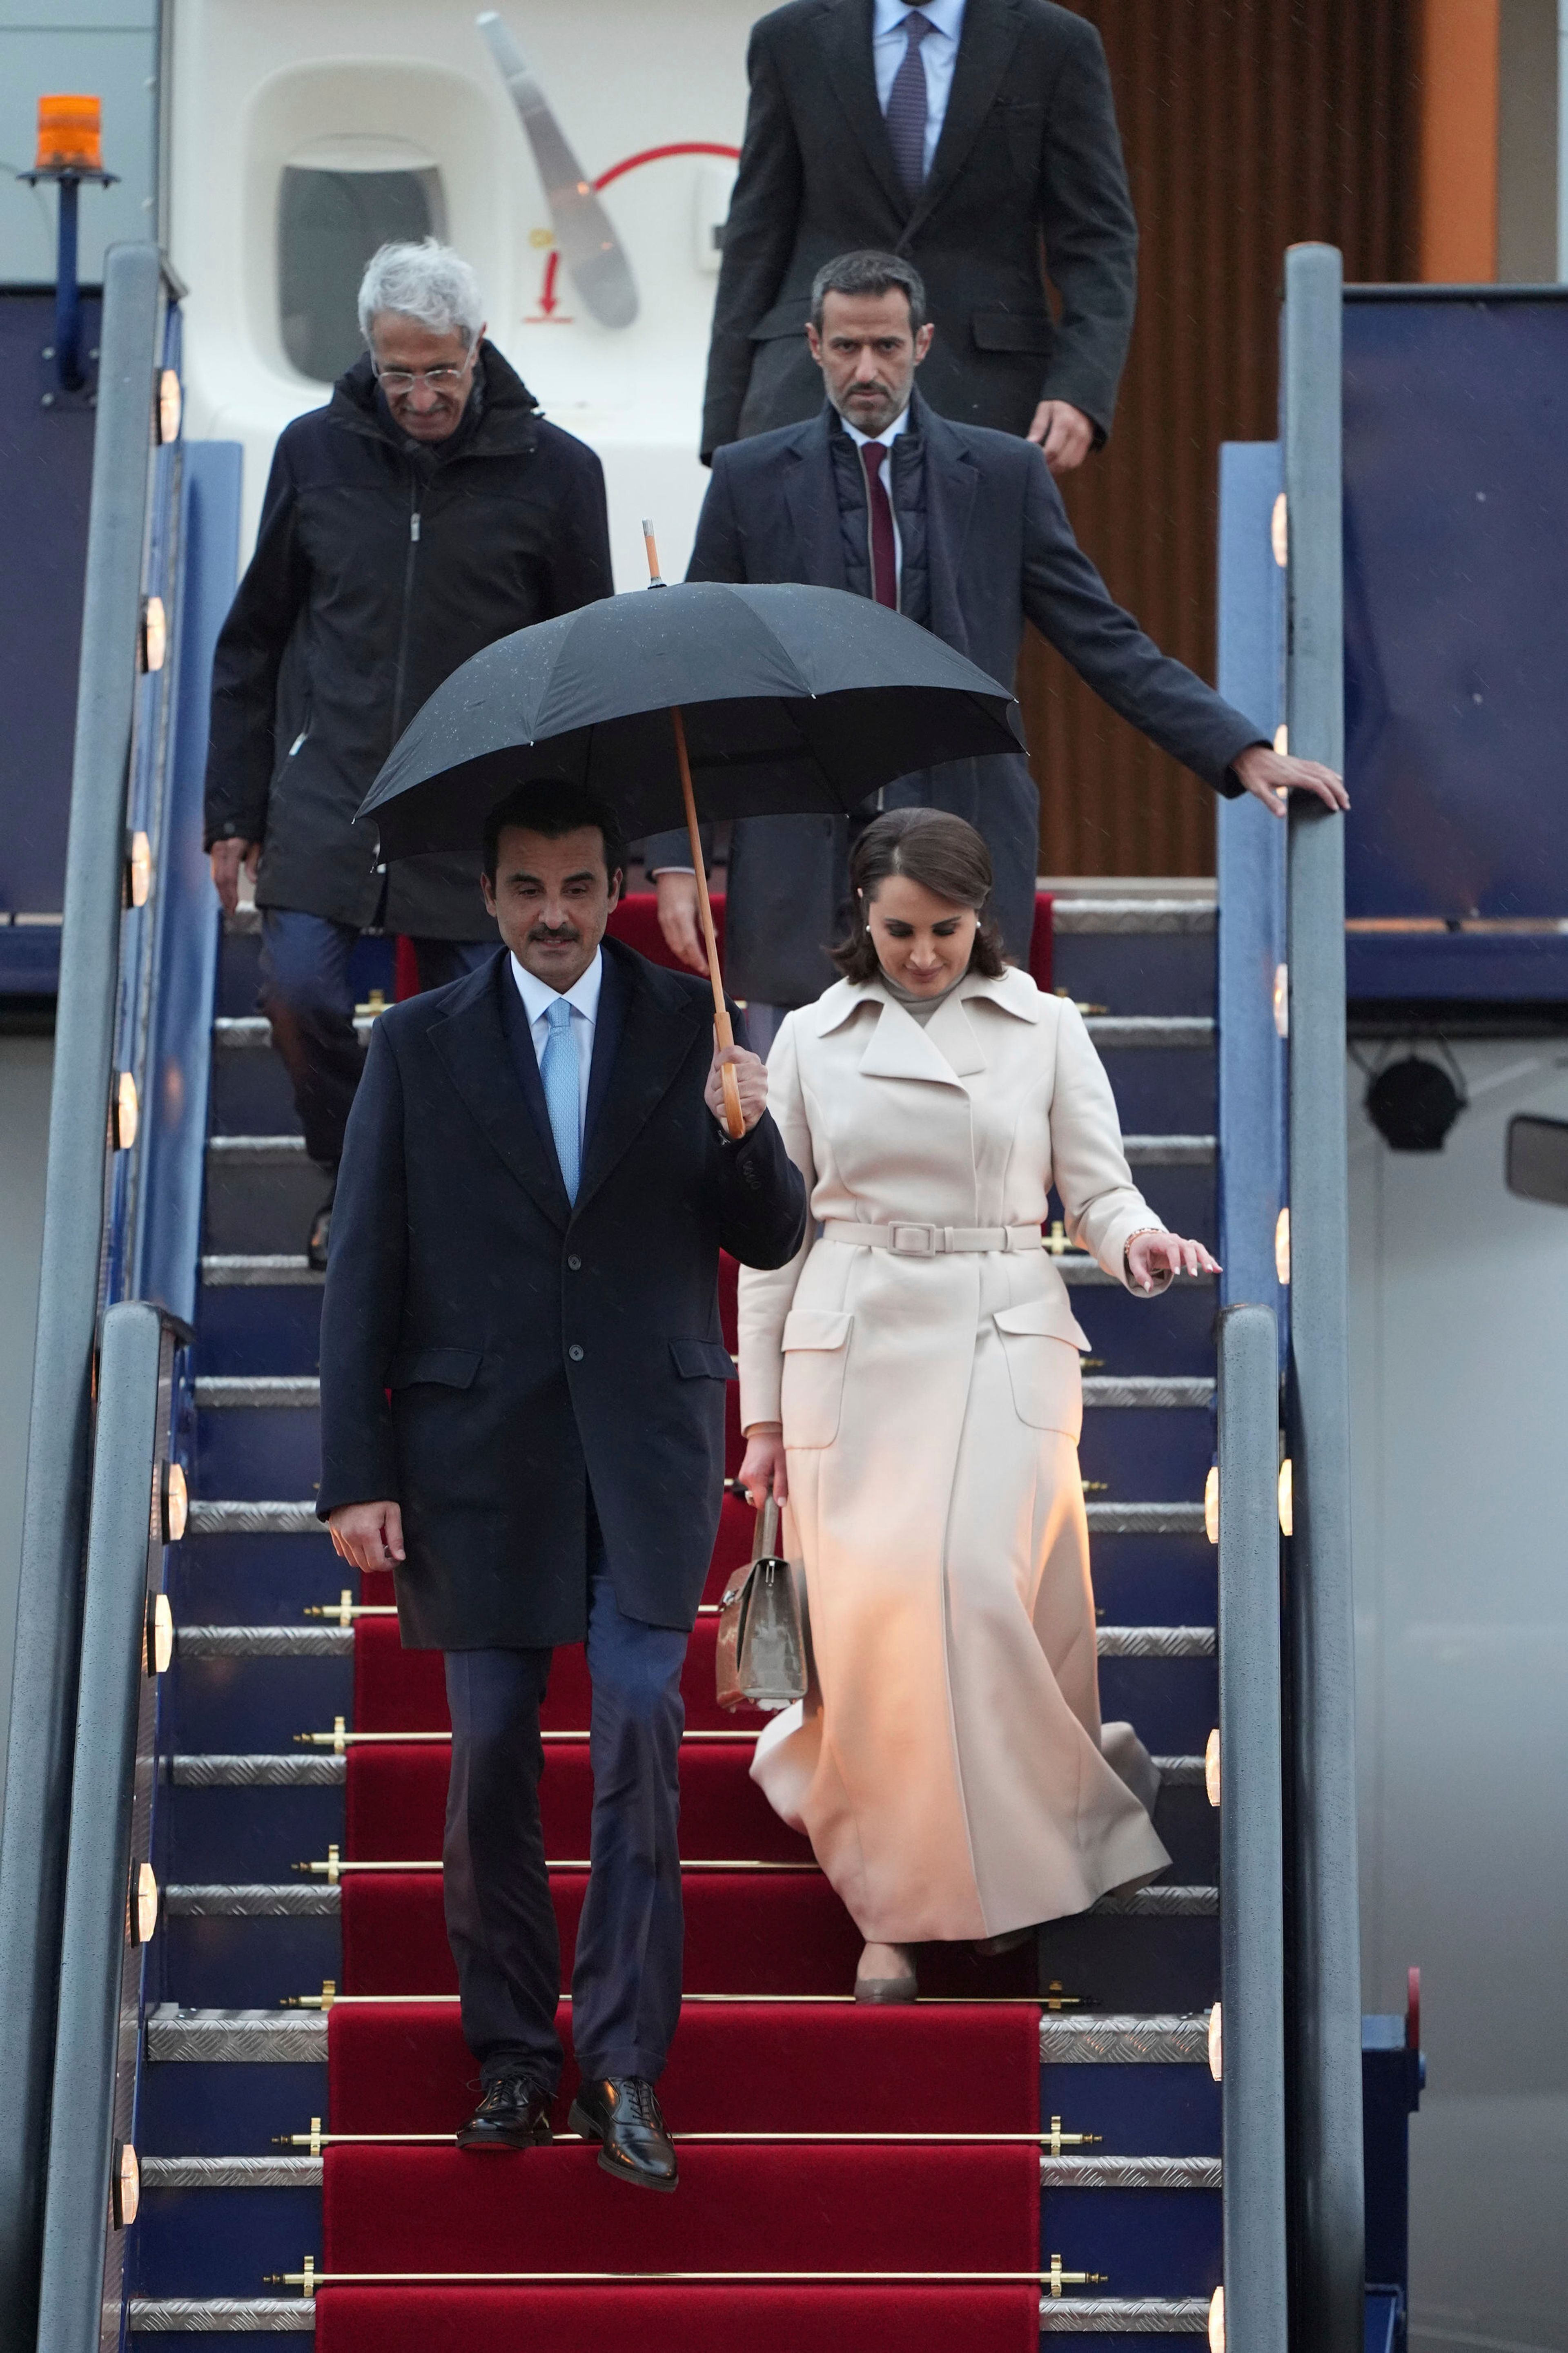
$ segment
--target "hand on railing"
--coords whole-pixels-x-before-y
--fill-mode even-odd
[[[1274,816],[1284,818],[1287,812],[1287,793],[1293,788],[1310,792],[1333,812],[1349,810],[1349,796],[1338,773],[1318,762],[1295,758],[1258,743],[1245,749],[1231,764],[1233,771],[1247,791],[1263,803]]]

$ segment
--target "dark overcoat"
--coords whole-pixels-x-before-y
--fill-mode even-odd
[[[586,1512],[590,1486],[621,1610],[653,1625],[690,1628],[710,1565],[721,1498],[725,1384],[731,1373],[716,1299],[719,1250],[757,1267],[784,1264],[805,1233],[805,1189],[770,1116],[731,1145],[702,1101],[712,1053],[712,1003],[707,982],[661,969],[606,939],[578,1198],[570,1204],[560,1176],[536,1061],[505,951],[477,975],[391,1008],[376,1022],[341,1164],[321,1325],[322,1517],[344,1503],[395,1499],[402,1508],[407,1558],[395,1577],[404,1642],[444,1649],[542,1647],[582,1640],[587,1619]]]
[[[336,383],[331,403],[286,427],[276,448],[257,544],[216,648],[206,790],[205,836],[262,841],[258,902],[316,913],[362,929],[374,923],[415,937],[494,939],[479,889],[478,856],[432,855],[379,866],[375,827],[354,812],[398,735],[430,693],[466,659],[500,637],[613,592],[601,461],[585,445],[540,417],[531,394],[489,342],[480,347],[478,413],[447,443],[415,451],[379,404],[368,354]]]
[[[1082,16],[1046,0],[967,0],[950,96],[931,169],[911,206],[898,174],[877,93],[871,46],[874,0],[791,0],[754,26],[748,56],[750,101],[740,166],[724,235],[708,369],[701,451],[810,416],[821,396],[804,337],[812,278],[822,264],[853,248],[894,250],[919,267],[937,331],[924,386],[932,406],[952,418],[1023,434],[1042,397],[1067,399],[1109,432],[1134,314],[1137,238],[1100,36]],[[1040,269],[1041,242],[1061,313],[1054,323]]]
[[[924,367],[906,434],[894,442],[894,491],[906,557],[901,598],[910,592],[913,554],[923,623],[996,680],[1011,685],[1027,618],[1110,707],[1223,795],[1241,791],[1230,762],[1268,734],[1157,646],[1114,600],[1074,536],[1059,493],[1037,448],[1012,436],[944,421],[924,402]],[[687,577],[758,582],[791,581],[868,592],[864,507],[847,512],[844,499],[858,470],[835,470],[834,443],[850,446],[826,404],[810,422],[732,444],[717,453]],[[811,1002],[837,976],[824,949],[841,929],[847,893],[847,827],[843,819],[796,817],[746,819],[734,828],[726,890],[726,983],[742,998],[787,1006]],[[936,806],[963,818],[985,836],[996,872],[994,903],[1011,955],[1027,960],[1039,845],[1037,792],[1023,754],[944,764],[887,786],[882,804]],[[652,836],[644,849],[648,866],[689,863],[685,834]]]

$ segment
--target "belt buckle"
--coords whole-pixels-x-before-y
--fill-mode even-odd
[[[895,1254],[928,1257],[935,1255],[937,1229],[933,1224],[916,1221],[900,1221],[890,1225],[890,1249]]]

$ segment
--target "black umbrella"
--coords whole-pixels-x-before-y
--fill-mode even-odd
[[[1021,742],[1011,693],[931,633],[865,597],[800,585],[689,584],[667,587],[658,578],[650,527],[645,525],[655,594],[619,595],[510,635],[469,659],[428,699],[394,748],[358,811],[377,822],[384,859],[474,847],[489,807],[520,781],[552,777],[581,783],[615,807],[632,839],[683,822],[689,827],[721,1044],[731,1042],[700,844],[694,778],[706,817],[851,812],[889,779],[941,761],[1016,752]],[[732,1081],[726,1090],[732,1134],[742,1132]]]

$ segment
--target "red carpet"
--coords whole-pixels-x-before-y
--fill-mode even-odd
[[[327,2273],[634,2270],[931,2271],[1035,2272],[1039,2224],[1039,2154],[1033,2147],[863,2148],[691,2146],[682,2150],[680,2189],[669,2199],[634,2191],[599,2171],[595,2150],[574,2137],[517,2157],[470,2157],[453,2149],[329,2148],[324,2158],[323,2255]]]
[[[354,1630],[356,1730],[377,1733],[450,1732],[441,1653],[402,1649],[395,1620],[359,1620]],[[719,1708],[715,1694],[716,1618],[700,1617],[691,1638],[682,1681],[689,1730],[762,1729],[767,1719],[760,1711],[745,1708],[731,1713]],[[547,1732],[584,1728],[588,1721],[589,1683],[583,1648],[574,1646],[557,1651],[541,1722]]]
[[[445,1745],[429,1747],[389,1746],[350,1750],[347,1775],[347,1852],[358,1859],[399,1861],[436,1859],[441,1852],[449,1751]],[[782,1822],[748,1776],[751,1742],[685,1747],[681,1759],[681,1849],[689,1858],[812,1862],[810,1844]],[[541,1796],[547,1855],[564,1860],[588,1857],[593,1785],[586,1743],[548,1747]]]
[[[1033,1951],[982,1962],[965,1947],[928,1947],[921,1958],[921,2005],[882,2010],[847,2002],[861,1939],[821,1873],[731,1869],[685,1874],[687,2006],[661,2091],[675,2132],[806,2135],[801,2142],[683,2143],[678,2195],[655,2198],[606,2178],[575,2137],[521,2156],[468,2158],[449,2146],[334,2146],[325,2154],[324,2287],[316,2304],[318,2353],[576,2353],[612,2330],[650,2353],[1033,2353],[1037,2345],[1038,2151],[1034,2140],[963,2142],[951,2136],[1037,2133],[1039,2073]],[[351,1871],[342,1882],[342,1994],[329,2018],[329,2132],[374,2136],[448,2135],[470,2110],[479,2069],[461,2041],[437,1870]],[[432,1864],[439,1853],[448,1757],[446,1743],[389,1740],[348,1750],[346,1861]],[[681,1752],[682,1852],[689,1862],[810,1862],[809,1849],[777,1820],[749,1779],[750,1742],[689,1741]],[[440,1654],[403,1651],[392,1618],[355,1623],[355,1731],[439,1734],[448,1727]],[[331,2274],[877,2272],[1027,2274],[1021,2284],[789,2282],[331,2284]],[[548,1852],[565,1862],[586,1854],[593,1788],[586,1743],[550,1742],[542,1792]],[[683,1678],[689,1732],[759,1731],[764,1716],[719,1711],[714,1697],[715,1618],[699,1619]],[[581,1649],[558,1654],[543,1715],[548,1732],[584,1730],[591,1694]],[[752,1547],[752,1514],[727,1496],[707,1594]],[[585,1879],[565,1871],[552,1880],[566,1989]],[[858,2132],[948,2135],[947,2141],[848,2145],[808,2137]],[[724,1332],[734,1346],[734,1267],[723,1265],[720,1289]],[[366,1576],[363,1601],[390,1603],[391,1579]],[[736,1390],[730,1388],[728,1458],[739,1467]],[[575,2074],[569,2057],[555,2122],[561,2132]]]
[[[581,2353],[605,2341],[637,2348],[637,2353],[1038,2353],[1037,2297],[1028,2288],[713,2288],[628,2286],[613,2288],[329,2289],[316,2299],[316,2353]]]
[[[682,2131],[837,2132],[1035,2132],[1038,2124],[1037,2012],[1029,2004],[866,2009],[851,2004],[688,2004],[660,2092]],[[456,2003],[336,2004],[329,2021],[329,2113],[334,2133],[452,2133],[472,2109],[475,2063],[462,2041]],[[557,2114],[557,2128],[563,2126],[573,2077],[570,2063]],[[563,2042],[570,2045],[571,2007],[563,2003],[558,2021]]]

